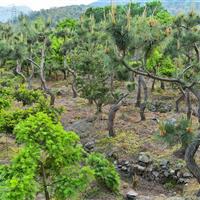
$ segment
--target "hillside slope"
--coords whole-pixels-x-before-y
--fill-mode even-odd
[[[172,13],[172,14],[176,14],[180,12],[187,12],[192,9],[195,9],[196,12],[199,12],[200,10],[200,1],[184,0],[161,0],[161,1],[166,9]],[[104,6],[110,5],[111,1],[107,0],[97,0],[97,1],[91,4],[91,6],[95,7]],[[119,4],[126,4],[130,2],[130,0],[113,0],[114,3]],[[132,2],[137,2],[143,4],[147,2],[151,2],[151,0],[136,0]]]

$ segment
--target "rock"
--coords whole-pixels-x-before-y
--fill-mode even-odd
[[[183,173],[182,177],[185,178],[192,178],[194,176],[190,173],[188,172],[184,172],[186,173]]]
[[[188,180],[183,178],[179,178],[178,181],[178,183],[183,184],[189,183],[188,182]]]
[[[127,166],[130,166],[130,162],[129,161],[125,161],[125,163],[123,163]]]
[[[84,146],[86,150],[91,151],[93,148],[94,150],[95,144],[95,142],[93,141],[86,143]]]
[[[122,166],[121,170],[123,171],[127,171],[127,167],[126,166]]]
[[[185,198],[183,197],[169,197],[168,200],[185,200]]]
[[[129,190],[131,191],[128,191],[126,195],[127,199],[128,200],[136,200],[137,196],[138,198],[138,193],[133,190]]]
[[[168,168],[170,163],[169,160],[164,159],[160,161],[160,166],[165,169]]]
[[[150,164],[152,161],[151,157],[145,153],[143,152],[142,152],[139,154],[138,161],[146,164]]]
[[[155,171],[152,172],[152,173],[154,177],[158,178],[159,176],[159,172]]]
[[[180,171],[177,172],[177,177],[180,178],[183,176],[182,172]]]
[[[153,165],[151,165],[147,167],[146,171],[151,173],[153,170]]]
[[[164,170],[164,175],[165,177],[169,177],[170,173],[166,170],[165,172]]]
[[[170,112],[172,110],[173,106],[170,104],[166,104],[166,102],[159,101],[155,101],[153,102],[148,104],[147,108],[152,112],[159,112],[163,113]]]
[[[90,133],[94,132],[94,128],[93,123],[90,122],[86,119],[82,119],[84,120],[80,120],[75,122],[71,125],[67,127],[65,127],[65,130],[69,131],[73,131],[77,133],[81,138],[85,138],[89,136]]]
[[[145,171],[146,168],[142,166],[138,165],[137,165],[136,169],[141,172]]]
[[[115,160],[114,163],[114,165],[117,165],[117,160]]]
[[[122,168],[122,165],[120,165],[116,166],[120,169]]]
[[[172,174],[172,177],[175,173],[175,170],[171,169],[169,171],[171,176]]]

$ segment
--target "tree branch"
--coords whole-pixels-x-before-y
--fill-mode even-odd
[[[136,70],[132,68],[123,60],[121,61],[124,66],[129,70],[137,74],[148,77],[161,81],[168,82],[177,83],[183,85],[184,85],[184,81],[183,83],[182,81],[178,79],[168,78],[159,77],[150,73]]]

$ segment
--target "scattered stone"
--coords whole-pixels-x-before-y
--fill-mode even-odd
[[[185,200],[185,198],[183,197],[169,197],[168,200]]]
[[[89,151],[93,150],[95,146],[95,142],[94,141],[90,141],[92,142],[89,142],[84,145],[85,149]]]
[[[170,163],[169,160],[163,159],[160,161],[160,166],[165,169],[168,168]]]
[[[80,137],[81,138],[85,138],[89,136],[90,134],[90,133],[94,132],[94,128],[93,123],[90,122],[86,119],[82,119],[84,120],[80,120],[75,122],[71,125],[67,127],[65,127],[65,130],[68,131],[73,131],[77,133]]]
[[[136,200],[137,196],[138,198],[138,193],[133,190],[131,190],[127,193],[126,198],[127,196],[127,200]]]
[[[120,169],[122,168],[122,165],[120,165],[116,166]]]
[[[164,171],[164,175],[165,177],[169,177],[170,173],[168,171]]]
[[[188,172],[184,172],[186,173],[183,173],[183,178],[192,178],[194,176],[190,173]]]
[[[143,171],[141,172],[145,171],[146,168],[140,165],[137,165],[137,170],[139,171]]]
[[[153,171],[153,165],[151,165],[147,167],[146,171],[150,173]]]
[[[143,163],[148,164],[152,162],[152,160],[150,156],[143,152],[142,151],[139,155],[138,160],[139,161]]]
[[[153,102],[148,104],[147,108],[152,112],[156,112],[165,113],[170,112],[173,108],[174,107],[170,104],[166,104],[166,102],[159,101],[155,101]]]
[[[123,171],[127,171],[127,167],[126,166],[122,166],[121,170]]]
[[[170,174],[173,176],[175,174],[175,170],[171,169],[170,170]]]
[[[181,178],[179,178],[178,181],[178,183],[182,184],[186,184],[188,182],[187,179]]]
[[[130,162],[129,161],[125,161],[124,165],[125,164],[127,166],[131,165],[130,164]]]
[[[115,160],[114,163],[114,165],[117,165],[117,160]]]
[[[154,177],[157,177],[155,178],[159,177],[159,172],[155,171],[152,172],[152,173]]]

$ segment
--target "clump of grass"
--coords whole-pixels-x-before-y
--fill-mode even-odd
[[[122,131],[122,132],[117,133],[116,137],[110,138],[112,137],[107,137],[100,140],[99,141],[97,144],[97,145],[100,150],[108,152],[115,151],[115,152],[119,157],[125,155],[130,156],[135,154],[139,152],[141,145],[142,147],[143,142],[136,133],[130,132],[126,132]]]

